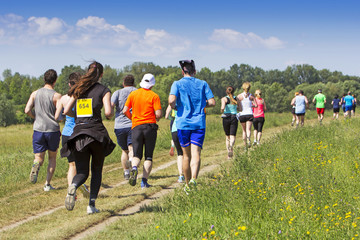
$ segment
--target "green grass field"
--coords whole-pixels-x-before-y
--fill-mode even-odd
[[[343,238],[356,237],[357,231],[356,221],[357,197],[354,191],[357,187],[357,165],[353,165],[359,156],[355,141],[358,134],[343,134],[346,130],[357,129],[359,124],[356,118],[349,121],[337,121],[327,126],[304,127],[295,131],[288,131],[292,115],[288,113],[279,114],[269,113],[266,116],[263,145],[244,154],[239,150],[235,161],[226,161],[225,140],[220,116],[208,116],[206,137],[202,159],[202,166],[221,163],[221,168],[200,178],[198,191],[189,196],[184,195],[181,188],[153,205],[144,207],[140,213],[122,218],[112,224],[103,231],[90,237],[96,239],[145,239],[187,239],[290,238],[327,238],[333,236]],[[48,193],[42,192],[42,185],[45,181],[46,165],[41,168],[37,185],[31,184],[28,179],[33,157],[31,143],[32,125],[19,125],[0,129],[1,136],[0,143],[0,185],[1,189],[0,198],[0,227],[25,219],[29,216],[62,206],[66,192],[67,159],[59,159],[53,181],[58,190]],[[98,205],[103,212],[90,217],[85,214],[86,201],[80,201],[72,213],[60,208],[54,213],[23,224],[13,229],[0,233],[0,239],[59,239],[68,238],[94,224],[101,222],[115,213],[131,205],[172,184],[176,179],[176,166],[174,165],[151,175],[150,180],[156,186],[144,192],[124,185],[112,189],[113,184],[122,180],[122,171],[120,167],[120,157],[121,151],[119,147],[106,159],[104,170],[104,187],[109,189],[106,193],[99,196]],[[164,164],[172,159],[167,156],[170,143],[169,121],[161,119],[155,153],[156,165]],[[113,122],[106,121],[105,125],[114,141]],[[307,119],[316,117],[313,110],[307,115]],[[241,149],[242,143],[238,137],[236,146]],[[353,162],[344,161],[355,157]],[[237,136],[241,136],[240,128]]]

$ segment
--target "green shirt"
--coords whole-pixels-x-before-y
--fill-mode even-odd
[[[316,108],[325,108],[325,102],[326,98],[324,94],[320,93],[318,93],[314,98],[316,102]]]

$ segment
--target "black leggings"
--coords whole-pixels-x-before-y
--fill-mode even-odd
[[[76,151],[73,152],[75,159],[76,169],[77,173],[72,180],[72,184],[74,184],[78,187],[85,183],[89,175],[90,156],[92,157],[91,164],[91,172],[90,195],[90,200],[93,200],[97,198],[100,189],[102,178],[102,173],[103,165],[105,157],[103,152],[104,152],[103,148],[101,143],[97,141],[93,141],[82,149],[82,152]]]
[[[263,117],[257,117],[259,118],[254,118],[253,121],[254,130],[257,130],[258,132],[262,132],[263,127],[265,120]]]
[[[172,135],[172,139],[176,148],[177,152],[178,157],[179,156],[183,156],[183,152],[180,144],[178,136],[178,132],[176,131],[177,132],[172,132],[171,135]]]
[[[152,161],[154,149],[155,147],[157,137],[157,133],[158,125],[156,124],[143,124],[137,126],[132,129],[132,140],[134,157],[136,157],[140,159],[141,160],[143,156],[143,145],[145,145],[145,160],[147,160]]]

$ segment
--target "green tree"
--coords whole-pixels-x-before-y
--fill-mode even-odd
[[[0,97],[0,126],[4,126],[5,127],[16,123],[16,120],[14,106],[10,100],[8,100],[4,94],[1,94]]]

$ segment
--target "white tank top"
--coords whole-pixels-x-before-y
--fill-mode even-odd
[[[243,100],[241,101],[242,107],[242,111],[240,112],[240,116],[249,115],[253,115],[252,102],[250,99],[251,94],[250,93],[247,97],[246,95],[248,95],[244,92],[240,94],[243,96]]]

